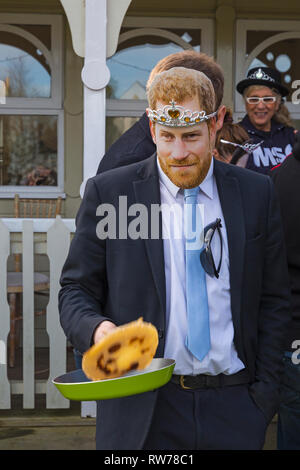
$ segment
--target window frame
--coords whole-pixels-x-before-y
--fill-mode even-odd
[[[33,43],[38,48],[42,51],[49,60],[51,68],[51,98],[13,98],[7,97],[5,106],[8,108],[43,108],[55,109],[61,107],[62,99],[63,71],[62,65],[63,61],[63,52],[62,48],[63,40],[63,20],[62,16],[56,15],[52,15],[26,14],[22,15],[10,13],[6,14],[1,14],[0,21],[0,31],[3,30],[17,34]],[[51,27],[51,51],[34,35],[16,26],[17,24],[46,25]],[[14,26],[10,24],[12,22]]]
[[[278,20],[254,20],[238,19],[236,23],[236,48],[235,71],[235,83],[233,91],[234,101],[234,118],[239,119],[243,118],[245,114],[245,108],[243,98],[236,90],[236,84],[245,78],[247,70],[254,57],[267,46],[284,39],[300,37],[300,21]],[[278,33],[263,41],[253,49],[250,54],[246,57],[247,38],[247,32],[252,30],[265,31],[278,31]],[[291,115],[292,119],[300,119],[300,115],[299,106],[290,102],[286,102],[286,105]]]
[[[160,31],[162,37],[168,37],[172,40],[174,32],[164,30],[169,29],[198,29],[201,34],[201,51],[213,57],[214,47],[214,20],[206,18],[202,19],[189,18],[155,17],[125,17],[121,27],[130,28],[134,28],[133,30],[120,34],[119,38],[118,45],[125,41],[130,36],[140,36],[152,34],[157,36]],[[144,113],[147,106],[147,100],[128,100],[110,99],[106,98],[106,117],[139,117]],[[181,39],[182,45],[184,41],[178,35],[178,40]],[[139,31],[136,35],[133,33]]]
[[[0,114],[5,115],[50,115],[57,116],[57,186],[26,186],[22,185],[14,186],[10,185],[0,186],[0,199],[12,198],[16,192],[22,197],[35,198],[54,198],[60,196],[65,198],[64,187],[64,121],[63,98],[63,19],[62,15],[32,14],[20,14],[9,13],[5,14],[1,14],[0,25],[0,30],[9,31],[18,34],[31,42],[43,52],[49,61],[51,68],[51,94],[50,98],[44,98],[6,97],[5,104],[0,104]],[[49,25],[51,28],[51,51],[34,35],[16,26],[21,24],[42,25]]]

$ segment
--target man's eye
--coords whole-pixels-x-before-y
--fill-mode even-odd
[[[187,139],[192,140],[197,138],[200,136],[197,134],[187,134],[186,137]]]

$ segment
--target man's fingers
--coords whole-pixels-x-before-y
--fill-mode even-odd
[[[100,341],[103,337],[104,336],[117,327],[116,326],[114,323],[106,320],[99,325],[95,331],[94,336],[94,343],[96,343]]]

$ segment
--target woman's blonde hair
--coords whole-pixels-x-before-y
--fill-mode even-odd
[[[289,112],[280,94],[277,89],[268,87],[277,98],[277,99],[279,103],[279,107],[278,109],[275,113],[273,117],[276,121],[286,126],[293,127],[293,125],[291,117]],[[244,100],[252,91],[264,88],[265,88],[265,85],[251,85],[245,89],[243,94]]]
[[[197,97],[199,104],[199,111],[202,110],[209,114],[215,111],[215,94],[213,86],[209,78],[202,72],[182,67],[174,67],[169,70],[157,74],[147,87],[147,96],[150,109],[156,109],[156,105],[158,101],[169,104],[173,99],[178,105],[187,99]]]

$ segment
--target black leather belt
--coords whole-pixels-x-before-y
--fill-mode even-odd
[[[234,374],[228,375],[224,374],[212,375],[200,374],[195,376],[185,375],[173,375],[170,381],[179,385],[184,389],[200,389],[215,388],[250,383],[250,378],[248,372],[244,369]]]

